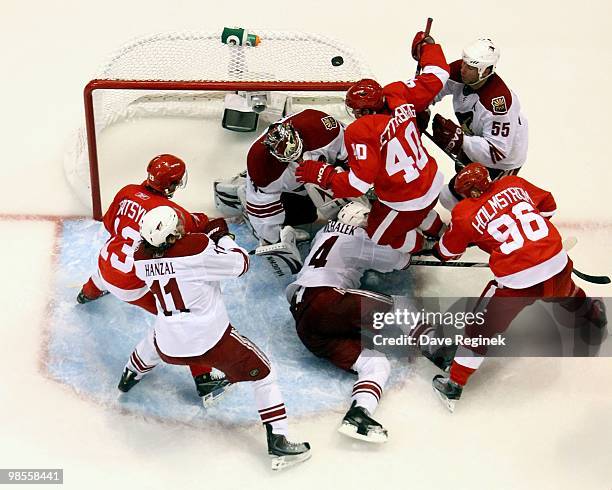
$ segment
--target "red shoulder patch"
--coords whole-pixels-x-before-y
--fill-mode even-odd
[[[202,233],[191,233],[186,235],[167,250],[164,256],[169,258],[174,257],[182,257],[196,255],[204,251],[210,243],[208,236]]]
[[[505,114],[509,111],[512,104],[512,96],[510,90],[500,77],[496,74],[493,74],[484,86],[477,91],[481,103],[487,110],[496,115]]]
[[[340,131],[340,126],[336,119],[324,112],[312,109],[306,109],[289,118],[289,119],[302,137],[304,146],[304,151],[312,151],[326,146],[332,142],[338,135]]]
[[[451,80],[456,82],[463,83],[461,77],[461,73],[460,73],[462,61],[461,59],[451,62],[450,65],[450,78]]]
[[[266,187],[279,178],[286,169],[288,164],[279,161],[272,155],[263,144],[264,136],[260,136],[251,146],[248,152],[247,159],[247,164],[248,176],[256,187]]]
[[[152,248],[146,246],[143,239],[134,254],[134,259],[137,261],[152,260],[156,258],[162,258],[183,257],[196,255],[204,251],[210,243],[208,236],[202,233],[189,233],[164,252],[163,257],[154,257]]]

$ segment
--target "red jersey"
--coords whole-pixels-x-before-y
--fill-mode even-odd
[[[548,218],[556,211],[556,203],[551,193],[539,188],[518,176],[507,176],[492,183],[490,188],[478,198],[468,198],[459,202],[452,212],[450,227],[442,236],[439,243],[439,249],[444,259],[456,258],[464,252],[470,243],[490,254],[489,265],[498,283],[511,289],[523,289],[545,281],[560,272],[567,265],[568,257],[562,246],[561,235]]]
[[[422,62],[424,66],[422,74],[406,82],[395,82],[384,87],[383,91],[387,105],[394,114],[375,114],[361,117],[347,127],[345,134],[345,141],[349,156],[349,171],[336,174],[332,178],[332,190],[336,198],[357,196],[366,193],[372,185],[379,200],[390,208],[400,211],[414,211],[426,208],[437,198],[443,186],[443,175],[439,170],[436,162],[423,147],[415,115],[426,109],[440,91],[449,76],[449,69],[440,45],[428,45],[423,48]]]
[[[156,193],[144,185],[131,184],[126,186],[119,191],[103,218],[104,226],[111,236],[100,251],[98,262],[99,271],[105,281],[123,290],[139,289],[144,287],[144,283],[135,275],[134,266],[134,253],[141,239],[139,230],[141,221],[145,214],[152,209],[159,206],[169,206],[176,210],[183,221],[186,232],[201,232],[208,221],[208,217],[202,213],[190,213],[180,206],[167,198]]]

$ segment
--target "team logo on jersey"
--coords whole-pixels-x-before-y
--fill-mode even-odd
[[[255,368],[250,371],[249,374],[251,377],[255,377],[258,376],[259,372],[259,369]]]
[[[493,112],[497,114],[504,114],[507,112],[507,108],[505,98],[504,96],[500,96],[492,99],[491,103],[492,103]]]
[[[327,116],[320,119],[323,124],[326,130],[332,130],[338,127],[338,124],[336,120],[331,116]]]
[[[134,195],[137,197],[144,200],[148,200],[149,198],[149,196],[141,192],[138,192]]]

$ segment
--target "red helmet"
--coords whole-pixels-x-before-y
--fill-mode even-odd
[[[486,167],[480,163],[470,163],[457,174],[454,185],[454,188],[457,193],[465,197],[471,197],[470,192],[474,189],[484,193],[491,185],[490,175]]]
[[[376,81],[372,79],[362,79],[350,87],[346,94],[345,103],[347,107],[353,110],[353,113],[367,110],[371,113],[381,111],[385,105],[382,86]]]
[[[170,154],[162,154],[153,158],[149,163],[147,169],[148,175],[146,185],[168,197],[172,197],[176,189],[184,187],[186,183],[186,164],[179,158]]]

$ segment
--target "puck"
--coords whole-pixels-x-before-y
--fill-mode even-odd
[[[342,56],[336,56],[331,59],[331,64],[334,66],[341,66],[344,62]]]

